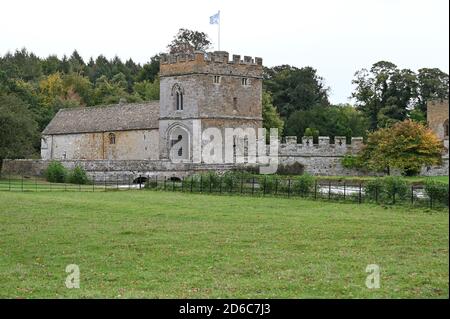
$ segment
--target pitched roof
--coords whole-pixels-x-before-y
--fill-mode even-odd
[[[151,101],[143,103],[121,104],[106,106],[84,107],[60,109],[59,111],[45,129],[42,134],[46,135],[78,133],[101,132],[126,130],[149,129],[158,129],[159,107],[159,101]]]

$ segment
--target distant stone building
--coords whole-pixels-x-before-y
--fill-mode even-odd
[[[193,54],[166,55],[162,57],[160,67],[160,101],[137,104],[91,107],[60,110],[42,133],[41,156],[43,160],[166,160],[171,155],[178,160],[188,162],[192,161],[194,131],[194,122],[201,123],[200,131],[209,127],[226,128],[257,128],[262,127],[262,59],[245,56],[242,61],[240,55],[233,55],[231,62],[227,52],[220,51],[212,53],[197,52]],[[175,142],[179,146],[174,154],[168,154]],[[195,138],[201,139],[201,134]]]
[[[427,119],[428,125],[436,134],[441,140],[448,140],[449,136],[449,100],[432,100],[427,105]]]

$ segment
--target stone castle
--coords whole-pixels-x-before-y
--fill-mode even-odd
[[[222,131],[226,128],[262,128],[262,59],[236,55],[230,59],[228,52],[218,51],[212,53],[198,52],[190,54],[164,55],[160,63],[160,101],[130,104],[122,103],[110,106],[72,108],[60,110],[42,133],[41,160],[27,160],[5,161],[3,167],[5,171],[25,171],[31,174],[40,174],[51,160],[60,160],[68,169],[80,164],[91,174],[101,173],[114,177],[135,177],[141,175],[163,175],[167,177],[182,177],[198,171],[231,169],[235,165],[193,163],[193,138],[200,138],[194,134],[194,123],[200,123],[201,131],[212,126]],[[319,175],[357,175],[361,173],[343,168],[340,160],[347,154],[354,154],[360,150],[363,144],[362,137],[353,137],[348,145],[345,137],[336,136],[332,145],[329,137],[319,137],[319,143],[314,145],[312,137],[303,137],[299,144],[296,137],[286,137],[285,142],[280,144],[278,156],[281,164],[301,163],[308,173]],[[448,101],[430,103],[428,113],[429,126],[441,137],[448,150]],[[426,175],[448,175],[448,151],[442,167],[424,169],[422,173]]]

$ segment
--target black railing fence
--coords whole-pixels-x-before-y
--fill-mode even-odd
[[[417,207],[442,208],[448,207],[448,196],[433,196],[433,192],[429,194],[423,185],[410,185],[403,187],[387,189],[377,185],[369,185],[365,182],[356,182],[312,179],[312,180],[267,176],[238,176],[198,175],[186,177],[181,179],[145,175],[140,175],[136,178],[126,177],[118,177],[111,178],[106,174],[92,175],[88,184],[58,183],[51,183],[37,177],[3,175],[0,179],[0,191],[40,192],[45,191],[66,191],[89,192],[131,190],[152,190],[191,193],[234,195],[261,197],[278,197],[347,202],[359,203],[370,203],[390,205],[411,205]]]

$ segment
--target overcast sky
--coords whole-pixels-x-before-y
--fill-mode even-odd
[[[449,69],[449,0],[279,0],[273,1],[239,0],[168,0],[164,1],[132,0],[0,0],[0,55],[24,47],[40,56],[71,54],[75,48],[85,59],[102,54],[109,58],[117,55],[123,59],[131,58],[137,62],[144,63],[154,54],[164,51],[179,28],[187,28],[206,32],[217,46],[217,26],[209,24],[209,16],[221,10],[221,49],[236,54],[262,57],[265,66],[289,64],[299,67],[310,66],[315,67],[331,89],[331,102],[336,103],[347,103],[352,90],[351,80],[355,71],[364,67],[368,68],[378,60],[388,60],[403,68],[437,67],[448,73]]]

